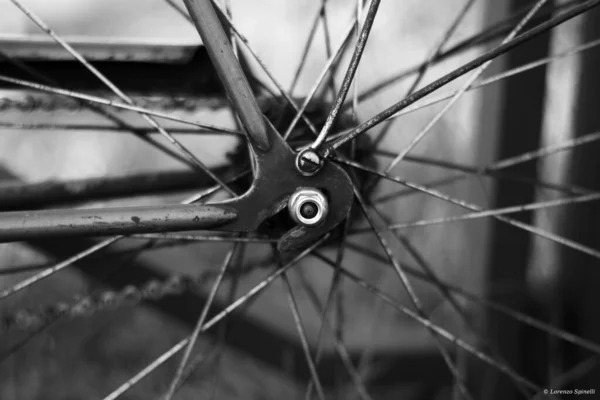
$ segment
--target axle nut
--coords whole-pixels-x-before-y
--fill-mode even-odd
[[[304,226],[316,226],[325,220],[329,211],[327,199],[321,191],[313,188],[299,188],[290,198],[288,204],[288,208],[290,215],[295,222]]]

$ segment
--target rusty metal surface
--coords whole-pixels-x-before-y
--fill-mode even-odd
[[[2,213],[0,217],[0,241],[15,241],[56,236],[66,237],[158,232],[189,230],[199,230],[216,228],[236,219],[237,213],[235,208],[224,206],[186,205],[169,205],[167,206],[135,207],[122,207],[114,208],[28,211],[10,212]]]
[[[150,40],[142,41],[138,39],[79,37],[66,36],[65,40],[70,44],[85,58],[90,61],[118,61],[141,62],[164,64],[184,64],[190,61],[200,44],[200,43],[189,43],[185,44],[160,40]],[[7,56],[26,61],[71,61],[73,57],[51,38],[46,35],[12,35],[2,34],[0,38],[0,50]]]
[[[200,176],[192,171],[175,171],[171,172],[146,173],[126,176],[106,177],[72,180],[54,180],[32,183],[13,182],[0,185],[0,210],[5,211],[30,210],[40,207],[47,207],[83,201],[102,200],[130,196],[135,196],[153,194],[163,194],[167,192],[181,190],[204,189],[212,185],[212,180],[207,176]],[[224,176],[228,179],[226,173],[232,168],[225,166],[212,169],[217,176]]]

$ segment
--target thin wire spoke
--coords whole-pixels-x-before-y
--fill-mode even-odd
[[[394,231],[415,227],[429,226],[454,222],[471,220],[503,215],[535,210],[547,209],[553,207],[563,206],[595,201],[600,200],[600,193],[594,193],[586,195],[577,196],[527,204],[507,207],[476,212],[468,213],[461,215],[420,220],[412,222],[391,224],[383,228],[379,228],[379,232]],[[370,232],[371,228],[356,229],[350,232],[351,235]]]
[[[239,298],[203,325],[200,333],[204,332],[212,327],[228,316],[237,309],[251,300],[257,295],[263,291],[286,272],[303,259],[330,237],[328,234],[323,237],[283,266],[272,273],[255,286],[244,295]],[[189,343],[189,336],[179,342],[160,356],[130,379],[108,395],[102,400],[116,400],[121,396],[184,348]]]
[[[148,115],[189,125],[196,126],[205,130],[211,130],[215,132],[221,132],[236,135],[246,135],[242,132],[222,127],[209,125],[159,112],[142,107],[131,105],[108,99],[83,93],[63,89],[30,81],[14,78],[0,74],[0,81],[44,92],[81,100],[88,102],[125,110]]]
[[[291,284],[286,273],[285,272],[282,276],[286,291],[286,295],[288,302],[300,340],[311,376],[311,381],[317,393],[318,398],[321,400],[325,400],[325,396],[323,388],[311,354],[305,330],[303,325],[294,294],[293,293]],[[281,262],[279,262],[280,266]]]
[[[84,102],[85,101],[78,101],[78,103],[87,108],[96,114],[102,116],[108,120],[117,124],[119,128],[128,131],[171,157],[180,161],[189,166],[193,167],[189,160],[183,157],[179,154],[153,138],[148,136],[148,133],[136,129],[119,117],[97,105]],[[56,85],[56,82],[50,79],[24,63],[10,57],[0,51],[0,58],[5,60],[20,69],[35,77],[45,84]]]
[[[321,19],[323,26],[324,37],[325,47],[325,53],[328,60],[332,56],[333,52],[329,22],[328,14],[326,6],[327,0],[321,0],[322,6]],[[334,99],[337,92],[335,81],[336,71],[336,67],[332,66],[329,82],[330,89],[332,93]],[[356,19],[360,22],[360,4],[358,12]]]
[[[238,31],[233,22],[226,14],[220,4],[214,2],[215,7],[221,12],[229,24],[232,30],[240,41],[252,56],[271,81],[276,87],[287,103],[297,112],[299,109],[295,101],[290,96],[275,77],[270,70],[258,55],[250,44],[247,38]],[[302,118],[310,130],[316,135],[316,129],[313,123],[303,114]]]
[[[364,21],[361,33],[356,44],[354,52],[342,83],[342,86],[325,122],[325,123],[316,139],[311,146],[314,149],[318,149],[324,142],[332,127],[335,122],[345,100],[353,80],[356,71],[360,62],[380,4],[381,0],[372,0]]]
[[[353,20],[345,31],[340,44],[333,55],[329,57],[319,76],[311,88],[309,92],[286,131],[283,137],[288,138],[297,124],[304,114],[305,111],[312,100],[328,74],[332,75],[335,62],[339,59],[349,40],[353,31],[359,22],[354,17]],[[316,129],[314,132],[317,135]]]
[[[184,372],[184,374],[176,388],[175,394],[184,385],[186,381],[190,379],[195,372],[202,366],[209,363],[214,357],[214,366],[211,368],[216,371],[220,362],[222,353],[221,354],[222,349],[225,344],[225,338],[230,328],[230,321],[226,319],[219,327],[219,338],[217,344],[208,355],[204,354],[199,354],[190,362],[188,367]],[[234,301],[241,276],[241,273],[236,273],[232,278],[229,293],[228,292],[227,302],[230,303]],[[245,244],[241,244],[239,249],[236,263],[240,265],[243,261],[243,257],[245,250]],[[248,308],[249,304],[247,304],[239,311],[243,312]]]
[[[456,199],[438,191],[424,187],[420,185],[406,181],[400,178],[381,173],[370,168],[354,162],[337,158],[337,160],[343,164],[348,165],[354,168],[362,170],[369,173],[376,174],[385,179],[392,181],[421,192],[425,193],[442,200],[472,211],[481,212],[485,210],[478,206],[463,200]],[[531,225],[503,216],[498,215],[492,217],[498,220],[546,239],[578,251],[596,258],[600,259],[600,251],[581,244],[556,234],[552,233]]]
[[[135,105],[133,100],[123,92],[110,80],[92,65],[77,51],[56,33],[35,14],[28,8],[23,5],[20,0],[9,0],[19,9],[34,23],[47,34],[95,76],[107,87],[123,101],[130,105]],[[196,166],[196,168],[209,176],[216,182],[220,184],[230,195],[235,196],[235,192],[224,182],[218,177],[201,161],[192,153],[177,139],[164,129],[155,119],[148,115],[141,113],[141,116],[153,127],[159,132],[192,163]]]
[[[460,287],[444,282],[440,281],[440,285],[445,289],[483,308],[489,309],[507,316],[523,324],[534,328],[585,349],[600,356],[600,345],[561,329],[497,302],[472,293]],[[390,266],[387,258],[372,251],[372,250],[363,248],[349,241],[348,248],[381,263],[386,266]],[[406,272],[417,279],[427,283],[434,284],[427,275],[415,267],[411,267],[405,264]]]
[[[520,176],[488,169],[488,167],[477,167],[454,162],[445,161],[419,156],[406,156],[404,161],[437,167],[449,170],[460,171],[472,176],[484,177],[483,176],[512,181],[514,182],[525,183],[547,189],[551,189],[570,194],[583,194],[593,192],[589,189],[573,185],[568,185],[545,181],[540,179]],[[462,180],[465,174],[461,174],[448,178],[444,178],[436,182],[442,182],[453,183]],[[374,153],[381,155],[395,157],[394,153],[383,150],[375,150]],[[429,186],[437,186],[435,182],[426,185]],[[385,195],[386,197],[391,195]]]
[[[303,288],[308,295],[309,300],[315,311],[323,316],[321,327],[326,327],[332,334],[337,352],[344,367],[350,376],[357,391],[361,399],[366,400],[370,400],[371,396],[369,395],[365,385],[353,364],[348,350],[332,325],[329,319],[326,315],[327,313],[325,308],[321,302],[314,288],[310,283],[302,270],[298,269],[298,275]],[[310,400],[312,396],[312,386],[309,382],[305,396],[305,400]],[[318,365],[317,361],[314,362]]]
[[[482,88],[534,69],[564,58],[575,55],[594,48],[600,45],[600,38],[572,48],[566,51],[528,63],[521,66],[510,69],[506,71],[481,80],[472,84],[466,91],[470,91]],[[456,91],[445,94],[442,94],[436,97],[419,103],[414,106],[403,110],[391,116],[388,120],[391,120],[431,106],[452,98],[456,95]]]
[[[516,12],[511,16],[496,24],[488,27],[483,31],[477,33],[468,38],[463,40],[440,54],[433,61],[435,65],[439,64],[452,56],[468,51],[477,46],[487,44],[504,36],[512,29],[516,20],[529,11],[529,6],[524,6],[521,10]],[[407,69],[376,84],[363,92],[359,97],[361,101],[365,101],[375,96],[376,94],[394,84],[415,74],[426,64],[424,62],[420,64]],[[547,4],[543,11],[538,12],[537,16],[534,20],[542,20],[548,16],[570,7],[580,4],[582,0],[571,0],[562,4],[552,5]]]
[[[231,250],[227,253],[220,269],[218,277],[212,286],[207,299],[193,331],[189,338],[186,348],[179,364],[175,375],[167,392],[164,397],[165,400],[171,400],[175,393],[176,388],[182,377],[194,347],[205,322],[218,290],[238,248],[236,243]]]
[[[398,262],[386,240],[376,228],[375,222],[369,212],[367,204],[361,193],[354,186],[354,194],[362,211],[366,218],[369,225],[373,228],[373,232],[381,247],[385,253],[389,263],[397,274],[413,305],[417,311],[416,314],[422,319],[427,321],[431,324],[413,287],[404,270],[404,266]],[[457,368],[448,351],[440,340],[436,332],[428,327],[428,330],[432,337],[437,347],[455,380],[463,396],[468,399],[473,399],[466,386]]]
[[[321,5],[313,18],[310,30],[306,40],[304,42],[304,46],[302,50],[301,55],[300,61],[294,73],[290,87],[287,92],[292,95],[299,81],[299,79],[308,59],[308,54],[310,50],[311,46],[314,41],[321,17],[325,9],[326,4],[328,0],[322,0]]]
[[[340,285],[341,277],[339,271],[334,271],[334,273],[325,303],[322,308],[321,317],[322,322],[317,335],[315,350],[315,363],[319,367],[323,354],[323,341],[325,322],[332,304],[337,303],[336,311],[338,312],[338,317],[336,320],[338,327],[334,331],[335,337],[342,342],[341,327],[342,323],[341,318],[341,300],[340,295],[341,290]],[[338,247],[336,257],[336,265],[341,265],[344,258],[348,231],[352,222],[351,218],[347,218],[344,223],[342,234]],[[313,387],[311,380],[307,385],[305,393],[305,400],[311,400]],[[298,271],[303,279],[302,272],[300,268]],[[352,211],[351,209],[348,214],[351,215]]]
[[[85,250],[58,263],[52,267],[44,270],[28,278],[23,280],[8,288],[0,291],[0,301],[56,273],[88,256],[106,248],[124,237],[125,236],[116,236],[105,240]]]
[[[449,289],[445,288],[441,280],[432,267],[425,259],[408,238],[400,234],[396,231],[391,231],[396,239],[410,255],[424,272],[429,282],[435,285],[446,301],[448,301],[452,307],[462,319],[466,327],[471,333],[476,335],[478,340],[482,342],[483,346],[489,350],[491,355],[505,364],[506,361],[499,353],[486,337],[483,337],[472,324],[465,310],[457,301]],[[377,214],[386,224],[390,225],[390,220],[379,211],[373,204],[372,208]],[[519,391],[526,397],[528,397],[527,391],[515,380],[515,384]],[[462,388],[458,384],[458,389],[454,394],[462,394]]]
[[[360,65],[358,65],[356,69],[355,76],[353,84],[353,89],[351,105],[351,111],[352,118],[355,123],[358,123],[359,119],[358,115],[359,101],[358,94],[359,96],[360,69]],[[360,40],[360,33],[361,31],[360,22],[362,19],[362,11],[364,7],[364,0],[356,0],[356,19],[358,22],[355,32],[356,32],[357,41]],[[336,93],[334,80],[332,79],[332,90],[334,97]]]
[[[506,43],[491,50],[478,57],[472,61],[449,73],[398,102],[362,124],[346,133],[341,137],[331,143],[331,147],[335,149],[353,139],[359,135],[364,133],[385,120],[392,115],[406,108],[422,98],[469,72],[509,51],[525,42],[530,40],[560,24],[577,16],[593,8],[600,4],[600,0],[588,0],[553,18],[529,30]]]
[[[463,6],[448,28],[444,33],[441,38],[429,54],[424,63],[419,67],[417,76],[407,92],[406,96],[411,96],[418,87],[428,70],[433,65],[435,60],[439,58],[442,52],[444,47],[449,41],[475,2],[475,0],[466,0]],[[376,147],[385,137],[388,131],[389,130],[382,130],[378,136],[373,140],[373,147]]]
[[[278,90],[290,106],[297,112],[299,111],[298,107],[295,102],[274,76],[266,65],[254,50],[247,39],[235,26],[221,5],[213,1],[213,4],[216,10],[220,13],[224,20],[228,23],[231,30],[248,51]],[[311,131],[317,136],[317,132],[315,126],[305,115],[301,115],[303,120]],[[186,18],[187,20],[191,22],[191,18],[184,10],[180,10],[180,14]],[[174,8],[179,10],[179,6],[171,1],[165,0]]]
[[[389,173],[408,153],[414,149],[417,145],[432,129],[457,102],[468,89],[483,73],[491,64],[494,59],[492,59],[479,66],[467,79],[456,92],[448,103],[413,137],[410,142],[388,165],[385,169],[385,173]],[[522,20],[517,25],[501,43],[502,46],[514,39],[537,12],[548,0],[538,0],[535,4]]]
[[[594,132],[561,142],[557,144],[547,146],[498,161],[487,166],[475,169],[476,174],[493,175],[500,171],[523,163],[532,161],[573,149],[577,147],[595,142],[600,139],[600,132]],[[529,179],[529,182],[538,182],[542,187],[555,188],[573,194],[580,194],[591,193],[591,190],[570,185],[569,187],[559,185],[542,181]],[[448,178],[444,178],[426,185],[430,189],[438,187],[452,183],[456,183],[469,177],[470,171],[469,174],[462,174]],[[416,193],[412,190],[408,190],[382,196],[374,202],[379,203],[384,202],[396,197]],[[527,182],[529,178],[518,178],[520,181]],[[513,177],[512,179],[518,179]]]
[[[477,349],[463,340],[457,337],[443,328],[436,325],[426,318],[421,317],[418,313],[408,308],[398,304],[388,295],[350,271],[342,267],[341,274],[388,304],[400,313],[405,315],[429,329],[434,331],[438,335],[442,337],[486,363],[497,369],[521,384],[526,387],[538,391],[542,389],[526,378],[521,376],[509,366],[495,360],[488,354]],[[327,257],[318,252],[314,252],[313,255],[332,268],[335,263]]]

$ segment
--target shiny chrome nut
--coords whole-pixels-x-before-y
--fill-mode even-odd
[[[313,188],[299,188],[290,198],[288,204],[288,208],[290,215],[295,222],[304,226],[316,226],[325,220],[329,211],[327,199],[321,191]]]

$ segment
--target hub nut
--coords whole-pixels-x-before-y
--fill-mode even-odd
[[[313,188],[299,188],[290,198],[288,204],[288,208],[290,215],[295,222],[304,226],[316,226],[325,220],[329,211],[327,199],[321,191]]]

